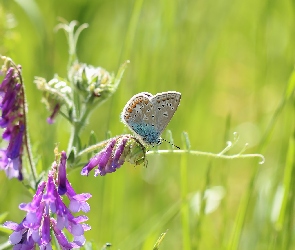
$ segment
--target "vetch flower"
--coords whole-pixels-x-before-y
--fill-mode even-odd
[[[88,175],[90,171],[96,167],[95,172],[95,176],[99,175],[104,176],[105,174],[114,172],[123,165],[125,161],[129,162],[132,164],[138,165],[146,161],[145,158],[146,149],[138,140],[138,139],[131,135],[123,135],[112,138],[107,141],[105,148],[91,158],[87,164],[82,168],[81,175]]]
[[[84,232],[90,230],[90,226],[84,223],[89,218],[84,215],[75,216],[71,213],[80,211],[87,212],[91,209],[86,201],[92,196],[89,194],[76,194],[66,176],[66,160],[67,158],[65,152],[61,152],[59,167],[56,161],[52,164],[52,168],[49,172],[47,181],[40,182],[35,195],[30,203],[24,203],[20,204],[19,208],[27,212],[26,216],[20,224],[14,222],[8,221],[4,223],[4,226],[14,231],[9,237],[9,241],[14,247],[14,249],[34,249],[38,245],[42,249],[53,249],[51,248],[53,234],[62,249],[68,249],[79,248],[85,244]],[[61,193],[66,195],[71,202],[68,208],[64,203]],[[63,232],[66,228],[73,237],[73,241],[69,241]]]
[[[6,72],[6,76],[0,85],[0,107],[1,113],[0,122],[0,126],[4,131],[1,138],[8,141],[8,147],[0,149],[0,169],[4,170],[9,178],[17,177],[19,180],[23,180],[22,171],[22,158],[23,152],[26,133],[25,106],[24,92],[21,74],[21,66],[16,67],[8,67],[7,71],[4,66],[1,72]],[[3,59],[7,59],[4,56]]]

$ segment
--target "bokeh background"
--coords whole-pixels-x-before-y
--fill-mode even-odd
[[[234,139],[232,134],[235,130],[240,136],[239,142],[228,154],[237,153],[249,142],[247,153],[262,153],[267,161],[260,166],[258,158],[225,160],[193,155],[167,154],[149,155],[147,168],[126,164],[117,172],[104,177],[80,176],[80,170],[70,172],[69,178],[78,193],[89,192],[94,196],[89,200],[91,207],[88,222],[93,229],[86,233],[87,240],[93,243],[93,249],[100,249],[107,242],[113,243],[112,249],[152,249],[160,234],[169,229],[159,249],[295,249],[294,236],[294,110],[294,81],[291,77],[295,59],[295,7],[292,1],[219,0],[215,1],[169,0],[62,0],[0,0],[0,54],[11,57],[17,63],[22,65],[29,111],[29,130],[34,152],[42,169],[48,168],[54,159],[53,148],[59,142],[59,150],[66,149],[70,133],[70,125],[60,116],[53,126],[46,123],[48,112],[40,101],[42,96],[32,81],[36,75],[50,80],[56,72],[61,77],[67,77],[68,47],[66,37],[62,31],[53,31],[60,17],[69,21],[76,20],[81,24],[88,23],[90,28],[83,31],[78,42],[77,51],[80,61],[104,68],[115,73],[124,61],[130,60],[118,90],[108,101],[94,111],[82,135],[85,144],[91,131],[95,131],[99,140],[104,140],[109,130],[113,136],[128,132],[118,117],[126,102],[136,93],[145,91],[153,93],[174,90],[182,93],[181,104],[168,127],[172,132],[175,145],[185,148],[182,132],[188,133],[192,150],[205,151],[218,153],[225,147],[226,141]],[[7,180],[4,173],[0,171],[0,213],[8,212],[5,220],[21,221],[25,214],[18,209],[18,203],[31,201],[31,195],[22,184],[15,180]],[[200,209],[200,199],[207,196],[207,207],[203,204]],[[0,236],[2,243],[8,238],[3,232]],[[170,148],[169,144],[163,143],[161,149]]]

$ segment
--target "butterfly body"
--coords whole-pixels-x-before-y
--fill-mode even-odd
[[[159,144],[161,141],[160,135],[167,126],[174,114],[179,104],[182,95],[178,92],[172,91],[167,91],[169,92],[164,92],[153,95],[147,92],[143,92],[135,95],[128,101],[123,110],[121,117],[123,123],[127,125],[144,144],[151,145]]]

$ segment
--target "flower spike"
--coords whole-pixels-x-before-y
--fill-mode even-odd
[[[106,144],[105,148],[91,158],[87,164],[82,168],[81,175],[88,175],[90,171],[96,167],[94,176],[102,175],[101,176],[114,172],[123,165],[124,162],[126,161],[132,164],[138,165],[146,161],[145,156],[146,152],[146,148],[133,136],[127,134],[115,137],[110,139],[103,144]],[[81,155],[95,149],[93,146],[79,153]]]
[[[47,181],[40,182],[35,195],[30,203],[24,203],[20,204],[19,208],[27,212],[26,216],[20,224],[9,221],[5,222],[3,226],[14,231],[9,237],[9,241],[14,247],[14,249],[35,249],[37,245],[42,249],[51,249],[52,235],[56,237],[57,241],[62,249],[68,249],[79,248],[85,244],[84,232],[90,230],[90,226],[84,223],[89,218],[83,215],[75,217],[72,213],[81,211],[86,212],[90,211],[90,206],[86,201],[92,196],[89,194],[76,194],[76,193],[67,179],[66,174],[66,160],[67,158],[65,152],[62,152],[60,157],[59,168],[56,161],[52,163],[52,168],[49,172]],[[61,193],[66,195],[71,202],[68,208],[64,203]],[[63,232],[65,228],[73,237],[72,243],[68,240]]]
[[[1,112],[0,123],[0,127],[4,130],[2,136],[4,140],[8,141],[8,145],[6,149],[0,149],[0,169],[4,170],[9,179],[15,177],[21,180],[23,179],[22,170],[22,160],[26,129],[25,113],[24,96],[24,91],[21,79],[21,67],[12,67],[10,62],[7,58],[3,57],[7,62],[8,69],[4,65],[1,72],[6,74],[4,79],[0,85],[0,108]]]

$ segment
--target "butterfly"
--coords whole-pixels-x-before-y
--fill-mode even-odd
[[[160,144],[162,140],[161,140],[160,136],[170,121],[177,109],[179,105],[181,98],[181,93],[174,91],[168,91],[153,95],[147,92],[142,92],[135,95],[129,100],[125,106],[121,115],[121,119],[124,124],[126,124],[129,129],[134,132],[136,137],[145,145],[153,145]]]

